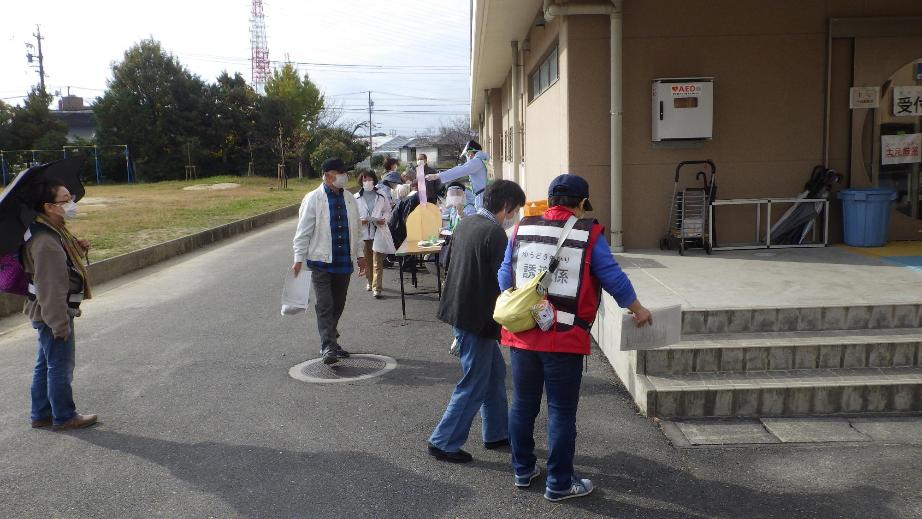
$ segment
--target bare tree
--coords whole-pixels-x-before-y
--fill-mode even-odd
[[[450,120],[446,123],[442,123],[435,134],[438,143],[450,147],[456,156],[460,155],[462,149],[468,141],[477,139],[478,133],[470,127],[470,119],[467,117],[459,117]]]

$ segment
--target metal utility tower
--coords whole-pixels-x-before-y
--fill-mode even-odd
[[[250,19],[251,63],[251,69],[252,73],[251,80],[253,88],[258,92],[262,93],[270,71],[269,57],[267,43],[265,20],[262,0],[252,0],[252,5]]]

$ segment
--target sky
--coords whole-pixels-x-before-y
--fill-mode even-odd
[[[375,130],[411,137],[468,114],[469,93],[469,0],[263,0],[270,61],[294,61],[342,111],[344,120],[368,120],[368,90],[373,93]],[[9,1],[0,10],[0,99],[15,105],[38,80],[38,71],[27,62],[25,42],[35,43],[36,23],[41,28],[47,91],[83,96],[87,102],[103,94],[111,74],[111,64],[121,60],[126,49],[142,39],[152,37],[192,72],[210,83],[223,71],[242,73],[247,80],[251,78],[249,21],[251,9],[250,0],[176,0],[138,1],[86,0],[79,2],[48,0],[41,2]]]

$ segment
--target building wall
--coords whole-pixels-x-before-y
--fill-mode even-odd
[[[593,207],[592,215],[609,231],[611,222],[610,151],[610,21],[608,17],[598,16],[575,16],[566,18],[567,31],[567,73],[569,129],[569,156],[567,172],[579,175],[586,179],[590,186],[590,196]]]
[[[922,16],[922,3],[905,1],[880,2],[864,1],[781,0],[772,2],[722,0],[693,8],[678,0],[624,2],[624,104],[625,108],[624,175],[625,245],[630,248],[652,248],[663,233],[672,190],[674,167],[679,161],[709,158],[717,163],[720,198],[792,197],[801,191],[814,165],[822,163],[826,29],[829,17]],[[659,149],[651,146],[650,80],[659,77],[684,77],[688,76],[715,76],[715,114],[714,139],[695,149]],[[833,169],[848,170],[848,143],[845,131],[848,119],[846,73],[836,70],[830,156]],[[750,208],[719,212],[718,230],[722,241],[752,240],[755,221]],[[834,62],[847,62],[848,51],[837,41]]]
[[[524,166],[523,185],[528,200],[539,200],[547,198],[547,187],[552,179],[569,168],[570,119],[569,115],[570,105],[568,101],[569,86],[566,79],[571,57],[567,45],[566,24],[564,19],[557,18],[543,27],[534,27],[528,36],[530,51],[526,52],[523,61],[523,86],[525,90],[524,129]],[[529,101],[529,78],[555,44],[558,44],[558,60],[560,72],[560,79],[537,97]]]

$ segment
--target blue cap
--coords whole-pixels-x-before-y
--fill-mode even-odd
[[[382,182],[391,183],[398,185],[403,183],[403,182],[399,174],[395,171],[388,171],[382,179]]]
[[[571,174],[563,174],[556,177],[551,183],[548,190],[548,196],[565,196],[574,197],[580,199],[588,199],[589,195],[589,186],[587,181],[579,176]],[[587,201],[584,207],[587,211],[592,211],[592,205]]]

